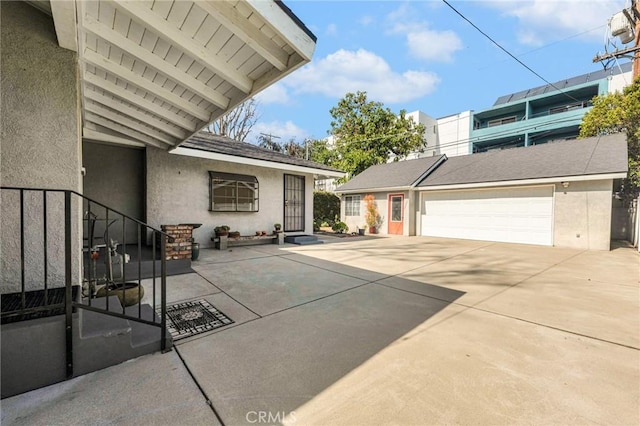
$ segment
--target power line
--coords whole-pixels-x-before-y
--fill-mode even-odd
[[[525,68],[549,85],[557,90],[561,93],[573,100],[578,101],[579,100],[570,95],[566,93],[543,77],[515,56],[481,29],[460,12],[455,8],[446,0],[442,0],[446,5],[462,18],[500,49],[516,61]]]

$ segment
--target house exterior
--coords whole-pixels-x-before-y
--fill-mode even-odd
[[[92,346],[78,337],[80,323],[89,316],[82,302],[72,301],[74,287],[81,286],[88,268],[82,266],[88,231],[87,208],[105,204],[112,216],[97,218],[105,224],[117,215],[122,224],[116,238],[136,241],[141,232],[159,236],[161,232],[147,223],[161,224],[166,218],[153,216],[171,203],[157,204],[155,184],[166,177],[173,191],[185,170],[165,161],[171,157],[187,166],[193,166],[184,156],[169,154],[205,126],[311,60],[317,39],[281,1],[197,2],[184,1],[142,2],[36,0],[27,2],[0,2],[1,132],[2,154],[0,161],[0,226],[1,230],[0,293],[5,294],[64,288],[64,315],[5,325],[6,310],[2,311],[2,393],[4,397],[108,366],[101,358],[113,355],[111,362],[123,362],[112,346]],[[119,314],[132,323],[162,327],[162,339],[153,343],[155,350],[165,347],[165,326],[140,318],[140,312]],[[221,160],[201,170],[232,170],[237,162]],[[314,169],[288,165],[290,173],[312,177]],[[269,168],[248,165],[245,174],[262,175]],[[111,311],[94,306],[92,313],[104,317]],[[205,173],[196,184],[207,188],[209,176]],[[164,282],[164,267],[158,268],[158,282]],[[161,200],[173,198],[165,192]]]
[[[381,212],[390,211],[393,215],[392,203],[396,203],[397,219],[404,223],[402,235],[415,235],[482,240],[601,250],[609,250],[612,233],[612,204],[614,196],[614,183],[625,177],[628,169],[626,139],[624,133],[577,140],[559,141],[532,147],[508,149],[448,158],[444,156],[435,158],[430,162],[420,159],[374,166],[338,188],[342,201],[341,217],[348,223],[364,222],[364,214],[360,205],[360,215],[351,217],[346,214],[358,211],[354,200],[369,193],[374,194]],[[398,170],[416,170],[402,177],[404,184],[416,178],[411,184],[402,188],[388,188],[383,183],[399,176]],[[379,229],[380,234],[392,234],[393,224],[389,215]],[[399,205],[400,199],[394,199],[396,193],[411,201]],[[424,175],[417,175],[420,168]]]
[[[193,233],[196,240],[205,246],[212,245],[210,238],[216,225],[227,225],[245,235],[254,235],[255,231],[264,230],[271,232],[275,223],[281,223],[286,235],[313,234],[313,185],[316,178],[343,177],[344,173],[326,166],[223,137],[201,132],[170,153],[157,149],[146,149],[146,164],[149,180],[147,184],[147,215],[151,225],[192,222],[203,223],[203,227]],[[232,195],[229,188],[234,182],[240,182]],[[229,199],[230,194],[239,200]]]

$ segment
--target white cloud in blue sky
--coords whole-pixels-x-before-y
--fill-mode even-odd
[[[276,104],[287,105],[291,103],[291,99],[286,89],[281,82],[279,82],[267,88],[258,94],[256,98],[260,104]]]
[[[404,3],[386,16],[388,27],[387,33],[391,35],[402,35],[405,39],[405,43],[409,53],[414,57],[425,61],[446,62],[453,62],[455,52],[463,48],[463,44],[458,34],[451,30],[438,30],[434,28],[426,22],[418,19],[421,15],[408,3]]]
[[[546,0],[514,1],[501,0],[482,2],[487,6],[499,10],[505,16],[517,18],[519,25],[516,35],[519,42],[531,46],[539,46],[556,39],[581,33],[588,29],[600,27],[606,24],[606,20],[616,12],[620,11],[624,6],[624,1],[618,0],[568,0],[558,1]],[[604,29],[600,31],[591,31],[582,35],[583,39],[598,40],[603,40]]]
[[[253,141],[257,141],[258,137],[262,134],[272,135],[279,138],[273,140],[281,143],[285,143],[292,139],[300,142],[309,136],[307,132],[296,125],[290,120],[284,122],[276,120],[269,122],[257,122],[252,129],[248,137],[248,140]]]
[[[330,98],[340,99],[346,92],[366,91],[372,99],[387,103],[401,103],[425,96],[434,90],[440,80],[438,76],[430,72],[409,70],[398,72],[393,70],[386,60],[372,52],[362,49],[355,51],[341,49],[333,53],[312,62],[287,78],[285,84],[297,94],[320,94]]]
[[[545,84],[543,80],[505,54],[441,1],[352,1],[288,0],[287,4],[318,37],[315,54],[311,63],[296,71],[259,95],[262,116],[261,131],[299,140],[306,136],[323,137],[330,126],[330,109],[348,92],[367,91],[369,99],[382,102],[395,111],[402,109],[409,111],[420,110],[436,118],[470,109],[479,110],[489,107],[499,96]],[[592,63],[593,56],[603,51],[605,27],[609,18],[624,7],[627,0],[477,0],[450,2],[455,8],[509,51],[550,82],[602,69],[601,65]]]

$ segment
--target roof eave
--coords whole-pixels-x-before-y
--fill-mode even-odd
[[[233,163],[288,171],[313,174],[321,178],[339,178],[344,177],[346,173],[332,170],[326,170],[318,168],[277,162],[252,158],[218,153],[183,147],[177,147],[171,151],[171,154],[228,162]]]
[[[561,182],[592,181],[598,180],[617,179],[625,178],[628,172],[613,172],[609,173],[586,175],[578,175],[551,177],[545,178],[525,179],[500,181],[469,183],[460,183],[439,185],[423,186],[415,188],[421,191],[436,191],[447,190],[466,189],[485,188],[507,186],[537,185],[540,184],[553,184]]]
[[[336,189],[336,193],[341,194],[347,194],[370,193],[386,192],[401,191],[408,191],[417,189],[411,186],[395,186],[397,187],[374,188],[354,189],[340,190],[340,188]]]

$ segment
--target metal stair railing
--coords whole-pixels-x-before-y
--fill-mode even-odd
[[[10,297],[3,295],[2,321],[33,318],[48,314],[65,314],[67,379],[73,377],[73,312],[82,309],[158,327],[160,334],[160,347],[163,352],[167,350],[166,307],[166,243],[174,240],[171,236],[141,221],[72,190],[0,186],[0,205],[2,209],[2,226],[10,226],[2,236],[13,241],[7,242],[12,247],[19,246],[19,290]],[[127,309],[122,302],[121,308],[109,306],[109,295],[117,295],[121,290],[117,289],[112,293],[107,291],[105,308],[95,306],[93,288],[99,285],[107,286],[121,284],[123,302],[125,295],[125,283],[127,279],[126,259],[130,254],[126,252],[128,235],[135,234],[135,239],[137,270],[137,277],[132,277],[137,283],[138,301]],[[122,273],[117,279],[112,275],[113,262],[105,264],[106,273],[102,279],[97,276],[94,256],[99,256],[102,246],[95,243],[95,229],[103,220],[105,225],[104,234],[105,255],[110,249],[110,245],[120,246],[121,252],[114,251],[121,259]],[[151,283],[153,312],[150,318],[144,318],[142,308],[142,291],[143,233],[146,241],[151,241]],[[120,221],[122,244],[112,243],[113,233],[108,225],[115,219]],[[74,283],[86,290],[79,301],[73,299]],[[64,242],[62,260],[55,240],[62,232]],[[158,278],[160,282],[160,307],[156,306]],[[54,293],[59,293],[64,286],[64,301],[60,302]],[[157,240],[159,239],[160,271],[157,270]],[[12,306],[4,308],[4,300],[13,301]],[[34,293],[38,293],[37,302],[31,297]],[[74,258],[78,269],[74,272]],[[41,257],[36,254],[41,248]],[[156,313],[160,310],[159,321]],[[17,287],[16,277],[12,277]],[[39,287],[39,277],[43,278]],[[134,226],[127,229],[128,223]],[[79,241],[86,241],[86,246]]]

